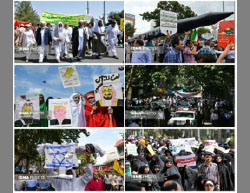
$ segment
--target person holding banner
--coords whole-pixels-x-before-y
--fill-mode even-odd
[[[106,32],[106,38],[109,44],[108,49],[107,54],[109,54],[108,52],[111,51],[113,55],[113,58],[118,59],[120,59],[117,56],[116,49],[115,45],[117,44],[118,40],[117,36],[121,33],[118,27],[117,26],[115,21],[111,21],[111,26],[109,26]]]
[[[31,28],[32,27],[31,24],[26,24],[26,28],[23,32],[20,37],[19,44],[20,45],[23,47],[25,47],[26,57],[26,63],[30,62],[29,61],[29,60],[31,53],[31,48],[36,42],[34,34]]]
[[[60,58],[64,57],[63,56],[65,47],[66,33],[65,29],[63,28],[63,24],[62,22],[58,22],[58,23],[54,31],[53,32],[53,44],[55,51],[55,56],[58,63],[60,63]]]
[[[39,63],[42,63],[44,59],[47,60],[49,49],[49,45],[51,44],[52,40],[50,29],[45,26],[46,24],[45,20],[40,22],[40,26],[37,30],[36,35],[36,40],[39,52],[38,51],[39,57]]]
[[[85,109],[86,123],[87,127],[116,127],[117,125],[114,116],[112,116],[113,114],[113,109],[110,107],[97,107],[96,105],[95,96],[93,92],[92,92],[85,94],[85,100],[86,102]]]
[[[70,101],[72,117],[72,126],[75,127],[86,127],[85,111],[84,108],[82,99],[80,94],[78,93],[73,93],[70,97]]]
[[[97,59],[101,59],[101,53],[106,53],[107,49],[105,43],[105,28],[103,24],[103,21],[101,20],[97,21],[96,19],[93,29],[93,45],[92,49],[93,53],[97,53],[98,55],[96,57]]]
[[[84,21],[83,20],[79,20],[78,23],[78,27],[75,27],[73,30],[71,42],[72,42],[72,47],[73,57],[77,57],[77,61],[81,61],[85,56],[86,47],[87,39],[87,33],[85,27],[83,25]]]

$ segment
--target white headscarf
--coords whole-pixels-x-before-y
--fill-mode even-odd
[[[70,101],[72,116],[72,126],[75,127],[86,127],[85,111],[83,106],[83,102],[79,93],[73,93],[70,97]],[[73,98],[75,98],[73,97],[77,95],[79,95],[80,98],[79,103],[76,103]]]
[[[105,30],[105,29],[104,25],[100,27],[98,26],[98,22],[101,20],[95,20],[93,30],[93,32],[95,32],[99,34],[103,33]]]

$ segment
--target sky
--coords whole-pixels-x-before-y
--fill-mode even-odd
[[[122,139],[122,137],[121,133],[124,134],[124,129],[120,129],[116,128],[117,129],[87,129],[88,132],[90,132],[90,136],[86,137],[85,135],[81,133],[80,135],[78,146],[82,146],[89,143],[96,144],[103,150],[104,150],[107,156],[107,153],[115,149],[115,147],[114,146],[119,139]],[[105,155],[102,157],[98,156],[96,160],[96,163],[102,163],[106,161],[106,157]]]
[[[37,12],[39,16],[41,15],[42,11],[53,12],[53,13],[72,14],[85,14],[88,12],[86,11],[87,5],[87,1],[32,1],[32,5],[33,9]],[[95,17],[93,18],[99,19],[99,17],[103,17],[103,9],[104,11],[103,5],[104,5],[103,1],[89,1],[89,14],[93,16]],[[106,1],[105,10],[106,8],[106,14],[110,13],[112,11],[119,12],[123,10],[124,8],[124,3],[121,1],[111,1],[113,2]]]
[[[127,0],[124,7],[125,9],[125,13],[135,14],[135,26],[136,30],[135,34],[139,34],[150,30],[150,23],[152,22],[147,22],[146,20],[142,20],[142,17],[138,15],[148,11],[150,11],[148,12],[155,10],[159,1],[145,0],[142,3],[142,0]],[[208,12],[222,12],[223,10],[223,5],[222,1],[199,1],[195,0],[197,1],[177,1],[180,3],[190,7],[197,15],[204,14]],[[235,2],[233,1],[224,1],[225,12],[234,12],[235,10]],[[233,13],[233,15],[225,19],[228,20],[234,20],[235,15]]]
[[[59,75],[58,68],[64,65],[16,65],[15,68],[15,84],[14,82],[15,98],[20,95],[25,94],[29,96],[33,96],[37,93],[41,93],[45,95],[45,99],[50,96],[54,98],[69,98],[72,93],[72,88],[64,88]],[[108,74],[112,73],[111,66],[107,65],[92,65],[88,66],[86,65],[76,65],[76,67],[80,81],[80,86],[75,88],[75,92],[80,92],[84,94],[94,89],[93,77],[96,75]],[[124,73],[120,73],[121,86],[124,87]],[[46,79],[46,84],[42,83]],[[45,93],[44,90],[44,85],[45,87]]]
[[[120,133],[124,133],[124,129],[120,129],[116,128],[117,129],[87,129],[88,132],[90,132],[90,136],[86,137],[85,135],[81,133],[80,136],[81,137],[77,140],[79,141],[78,145],[81,146],[90,143],[99,145],[101,148],[107,152],[113,149],[116,142],[120,139],[122,139],[122,137],[120,134]]]

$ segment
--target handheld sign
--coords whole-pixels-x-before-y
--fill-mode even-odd
[[[147,149],[153,157],[154,153],[155,154],[154,150],[153,150],[151,145],[149,145],[148,144]]]
[[[108,107],[115,106],[122,106],[123,104],[123,99],[121,86],[120,77],[119,73],[114,73],[112,74],[101,75],[99,76],[94,76],[94,90],[96,102],[97,107],[98,106],[104,106]]]
[[[195,154],[190,154],[192,155],[182,156],[176,156],[176,160],[177,164],[178,167],[191,166],[196,166],[196,158]]]
[[[49,102],[49,110],[51,118],[51,119],[49,122],[49,127],[60,127],[71,126],[72,118],[71,110],[70,101],[69,99],[50,99]]]
[[[177,13],[172,12],[163,10],[161,10],[160,13],[160,29],[163,34],[167,35],[169,33],[171,35],[175,34],[176,32],[177,34]]]
[[[26,96],[25,98],[17,97],[16,100],[16,104],[15,109],[16,107],[16,113],[15,118],[16,120],[27,119],[38,119],[39,121],[40,117],[39,96]]]
[[[80,86],[80,82],[78,74],[76,70],[75,66],[67,66],[63,67],[60,67],[58,68],[59,70],[60,77],[63,84],[64,88],[72,87],[76,86]]]
[[[137,148],[135,144],[126,144],[126,147],[128,155],[133,154],[131,155],[137,156],[138,155],[137,150]]]

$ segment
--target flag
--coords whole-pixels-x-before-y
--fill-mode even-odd
[[[199,40],[198,38],[198,34],[196,30],[196,29],[192,32],[191,36],[191,40],[194,41],[196,41],[198,44]]]
[[[123,176],[124,176],[124,171],[120,166],[117,160],[114,160],[114,164],[113,167],[115,171],[116,171]]]

